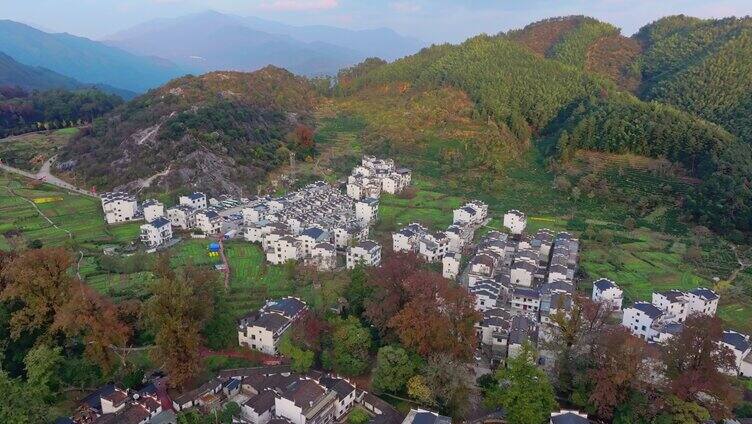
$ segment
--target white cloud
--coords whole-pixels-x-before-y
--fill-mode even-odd
[[[318,10],[324,10],[337,8],[339,5],[339,0],[266,0],[261,2],[259,8],[263,10],[280,11],[295,11]]]
[[[415,3],[406,1],[399,1],[395,2],[390,2],[389,7],[393,10],[397,12],[406,13],[412,13],[417,12],[421,10],[421,6]]]

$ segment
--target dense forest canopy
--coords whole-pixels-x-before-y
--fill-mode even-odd
[[[122,98],[94,89],[71,91],[57,89],[53,90],[28,92],[17,87],[0,87],[0,137],[33,131],[76,126],[91,122],[96,118],[110,111],[122,103]]]

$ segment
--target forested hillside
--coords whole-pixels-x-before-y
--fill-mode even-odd
[[[110,111],[122,103],[122,99],[116,95],[106,94],[96,89],[89,89],[73,91],[61,90],[35,91],[30,93],[16,87],[0,87],[0,137],[40,130],[46,130],[78,126],[92,122],[96,118]]]
[[[752,19],[701,20],[684,17],[672,17],[662,19],[643,28],[635,37],[646,45],[646,50],[640,62],[644,78],[642,94],[645,98],[671,104],[721,125],[748,142],[752,141],[752,55]]]
[[[703,179],[703,186],[697,189],[689,202],[691,211],[700,221],[719,229],[752,229],[752,210],[739,197],[752,200],[744,188],[745,175],[752,175],[752,168],[739,157],[725,154],[738,140],[722,128],[666,104],[643,102],[618,88],[613,82],[585,70],[581,60],[582,46],[594,43],[599,35],[614,36],[614,31],[606,26],[588,23],[578,31],[576,26],[566,31],[546,53],[557,52],[560,60],[545,59],[513,39],[521,35],[478,36],[458,46],[436,46],[391,64],[376,67],[349,83],[349,91],[398,82],[402,82],[419,89],[449,85],[465,91],[475,103],[480,118],[486,116],[510,130],[518,140],[527,140],[533,135],[556,139],[558,148],[550,153],[565,156],[577,149],[591,149],[619,153],[632,153],[654,157],[664,157],[683,164],[694,176]],[[707,189],[722,175],[726,178],[733,178],[735,182],[723,191]],[[704,208],[708,204],[725,205],[717,208]],[[721,158],[734,159],[733,165]]]
[[[310,148],[305,137],[294,137],[293,131],[308,122],[315,102],[315,94],[307,81],[281,69],[270,67],[251,73],[216,72],[197,77],[185,77],[173,81],[120,107],[103,118],[96,120],[93,126],[71,142],[61,160],[76,160],[75,175],[87,182],[105,188],[128,185],[139,189],[149,176],[164,173],[152,184],[174,189],[190,186],[225,193],[237,193],[255,188],[270,169],[289,159],[290,153],[305,155]]]

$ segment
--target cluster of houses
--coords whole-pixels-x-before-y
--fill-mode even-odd
[[[720,299],[719,295],[710,289],[701,287],[687,291],[673,290],[652,293],[651,302],[639,301],[628,307],[624,308],[621,324],[628,329],[635,335],[651,343],[663,343],[683,330],[686,319],[695,314],[715,316]],[[735,357],[735,368],[734,373],[744,377],[752,377],[752,338],[748,335],[727,329],[723,334],[721,343],[733,352]],[[615,283],[607,280],[597,280],[593,288],[593,300],[607,301],[613,296],[619,293],[619,300],[621,291]]]
[[[453,222],[446,230],[433,233],[419,223],[412,223],[392,234],[393,252],[411,252],[416,254],[423,260],[429,263],[442,262],[444,278],[455,279],[459,273],[462,250],[471,242],[474,236],[476,229],[485,223],[488,217],[488,207],[485,203],[478,201],[472,201],[453,211]]]
[[[575,276],[579,261],[579,241],[567,232],[555,233],[544,228],[530,235],[524,233],[527,223],[527,217],[515,209],[504,214],[503,223],[509,232],[490,231],[480,239],[459,281],[475,296],[475,307],[484,317],[476,326],[482,350],[494,364],[516,355],[519,348],[527,341],[537,343],[542,327],[550,323],[550,317],[560,311],[570,310],[575,289]],[[459,269],[459,259],[449,255],[442,262],[444,275],[448,278],[456,277]]]
[[[207,413],[219,410],[230,401],[240,405],[240,412],[232,419],[235,424],[327,424],[342,421],[351,410],[357,406],[369,414],[371,424],[398,424],[404,421],[404,416],[386,402],[367,392],[357,389],[355,385],[343,378],[314,371],[304,374],[293,373],[288,365],[272,365],[262,367],[233,369],[221,371],[207,382],[182,391],[170,390],[158,395],[156,387],[152,382],[144,389],[136,391],[113,385],[104,386],[85,399],[72,417],[57,419],[60,424],[154,424],[177,423],[176,413],[192,409]]]
[[[262,308],[247,315],[239,320],[238,327],[238,337],[239,345],[263,352],[269,355],[278,355],[278,343],[282,336],[307,308],[306,302],[294,297],[286,297],[279,299],[267,301]]]
[[[368,198],[378,199],[382,191],[391,194],[397,194],[410,185],[411,179],[411,171],[405,167],[396,168],[393,159],[382,159],[371,156],[364,156],[360,165],[355,167],[348,178],[346,188],[346,192],[348,196],[356,200]]]
[[[54,422],[57,424],[117,424],[176,423],[175,413],[170,408],[165,408],[159,396],[155,381],[148,384],[138,390],[132,390],[110,384],[101,387],[82,400],[72,416],[59,418]]]
[[[381,247],[376,243],[368,239],[370,226],[378,216],[379,200],[374,198],[352,199],[325,182],[320,181],[308,185],[301,189],[283,196],[274,198],[260,198],[243,207],[244,237],[246,241],[260,243],[268,261],[274,264],[282,264],[289,261],[302,261],[321,270],[333,270],[337,265],[337,256],[339,251],[346,256],[346,266],[351,269],[360,262],[368,266],[377,266],[381,259]]]

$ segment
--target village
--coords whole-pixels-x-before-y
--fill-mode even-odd
[[[585,282],[577,279],[581,242],[569,232],[556,232],[543,228],[528,234],[526,213],[512,209],[501,216],[502,229],[487,227],[492,216],[487,204],[475,199],[452,211],[452,224],[436,232],[415,221],[391,233],[391,252],[399,254],[412,254],[427,264],[439,266],[443,277],[468,290],[482,319],[475,324],[478,343],[473,367],[476,378],[502,367],[528,343],[538,348],[538,366],[549,370],[557,359],[545,349],[547,341],[556,336],[557,317],[570,315]],[[178,205],[168,208],[153,198],[140,204],[135,196],[120,192],[104,194],[100,201],[108,224],[142,220],[141,241],[149,253],[165,249],[179,242],[172,229],[195,238],[220,241],[237,238],[260,246],[268,264],[300,263],[325,272],[362,267],[380,267],[383,247],[371,238],[371,231],[379,216],[379,199],[382,193],[397,194],[411,185],[411,171],[395,166],[394,160],[365,156],[339,188],[320,180],[278,197],[260,196],[252,199],[210,198],[198,192],[178,197]],[[241,405],[241,416],[233,422],[259,424],[294,424],[343,422],[355,406],[368,411],[372,423],[430,424],[451,422],[449,418],[432,411],[414,408],[405,416],[383,400],[358,388],[356,384],[340,376],[313,371],[303,374],[293,372],[288,365],[269,365],[260,367],[221,371],[214,379],[185,393],[167,393],[156,376],[147,390],[131,391],[112,385],[86,399],[70,423],[174,423],[175,413],[193,408],[207,412],[221,409],[228,401]],[[612,320],[653,345],[663,343],[683,330],[683,322],[693,314],[715,315],[720,296],[708,288],[653,293],[651,301],[624,305],[624,294],[616,282],[601,278],[593,282],[589,299],[604,308]],[[267,300],[264,306],[237,321],[238,346],[279,358],[279,342],[309,305],[294,296]],[[724,330],[722,343],[733,351],[738,375],[752,377],[752,345],[749,335]],[[587,413],[565,409],[551,414],[551,423],[588,423]],[[172,406],[165,408],[165,399],[169,398]]]

